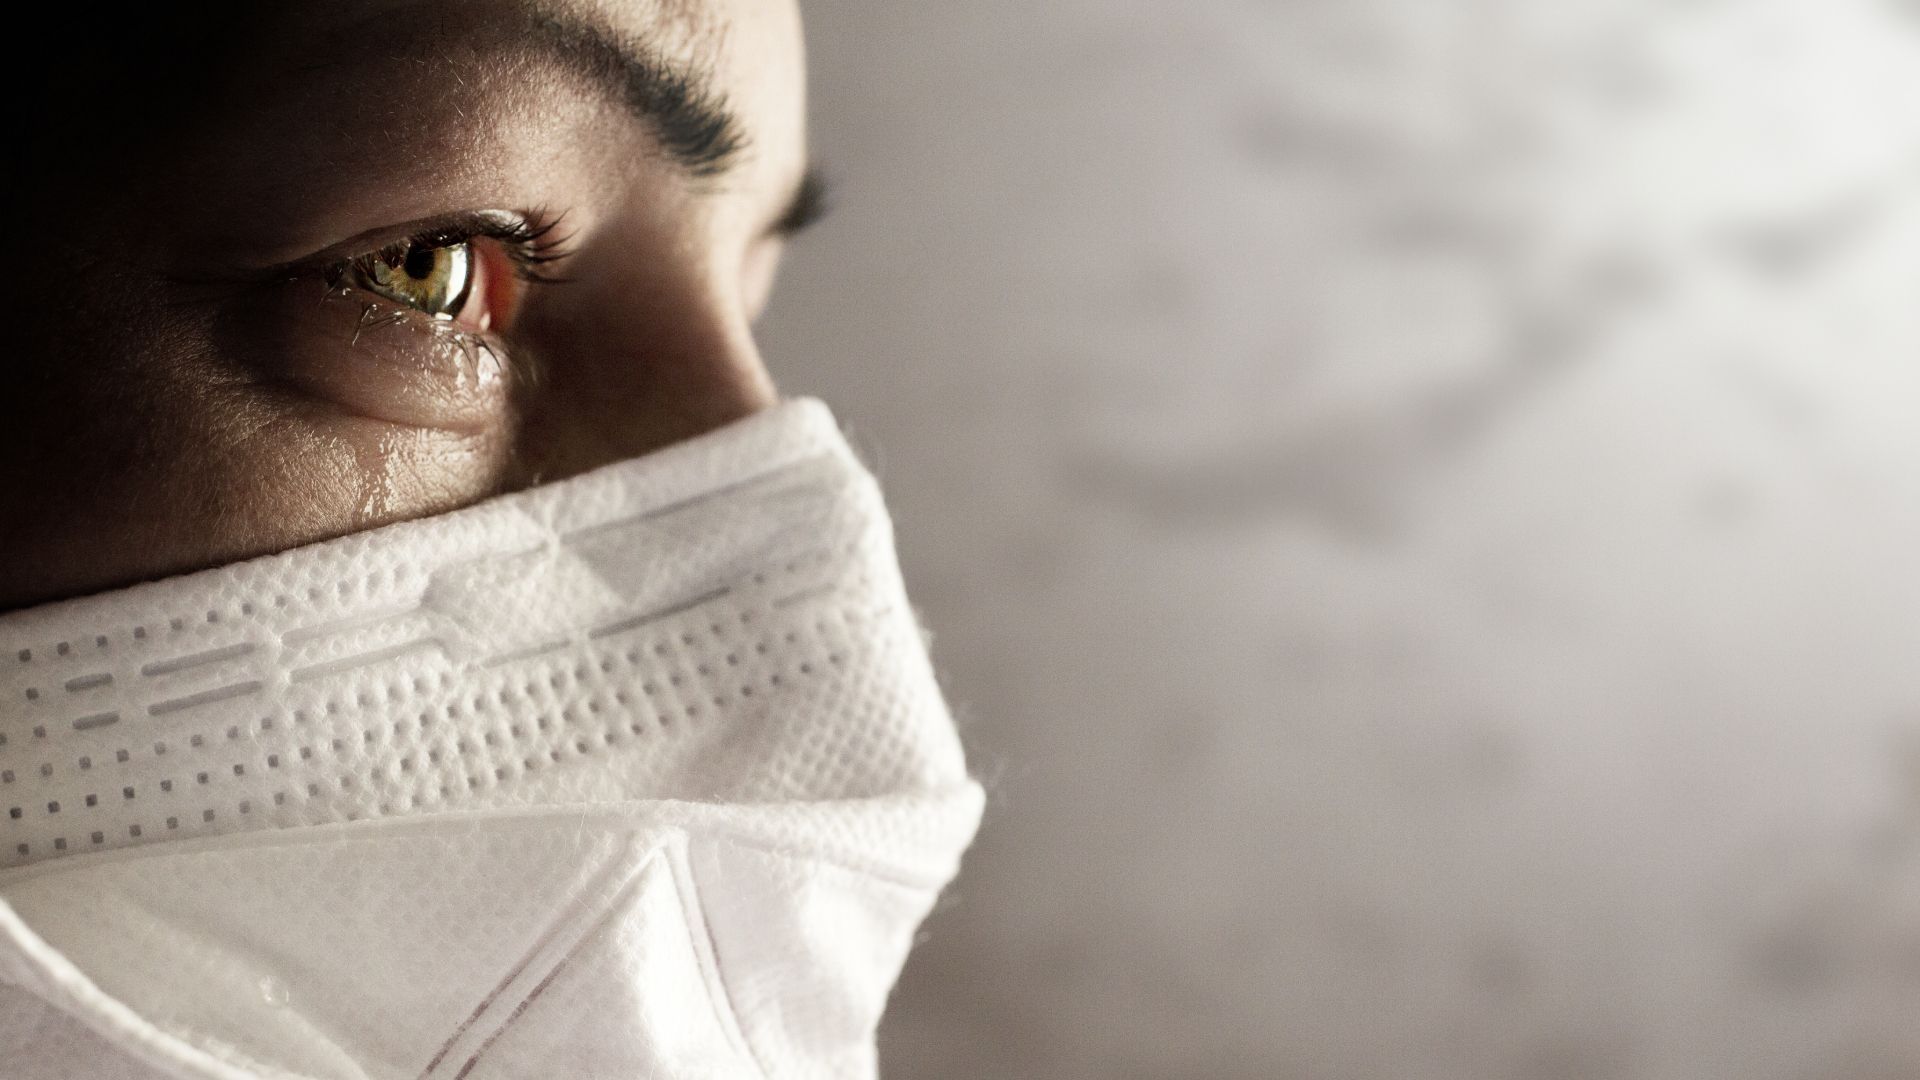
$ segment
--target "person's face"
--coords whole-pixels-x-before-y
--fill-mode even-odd
[[[62,243],[9,285],[26,320],[11,394],[0,405],[0,610],[221,563],[450,508],[643,453],[727,422],[771,402],[774,392],[750,336],[785,238],[809,213],[799,15],[792,0],[333,1],[283,4],[214,77],[200,111],[146,149],[73,186],[72,204],[50,207]]]

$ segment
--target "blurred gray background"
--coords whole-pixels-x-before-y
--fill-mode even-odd
[[[1349,0],[877,4],[808,0],[817,152],[840,181],[838,215],[795,250],[761,341],[786,389],[827,397],[889,485],[908,575],[993,804],[963,877],[928,926],[882,1032],[888,1075],[925,1079],[1894,1080],[1920,1077],[1920,132],[1920,5],[1885,1]]]

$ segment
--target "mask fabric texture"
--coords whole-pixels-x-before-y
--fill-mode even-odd
[[[917,928],[974,833],[981,806],[899,577],[880,494],[818,402],[796,401],[647,457],[455,512],[197,574],[0,617],[0,1080],[180,1077],[420,1080],[873,1076],[873,1030]]]

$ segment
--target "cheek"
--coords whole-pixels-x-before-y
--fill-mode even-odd
[[[741,268],[741,293],[744,308],[749,321],[757,322],[769,302],[777,276],[784,245],[780,240],[771,238],[754,243],[749,246]]]
[[[508,439],[496,433],[457,434],[431,429],[402,427],[355,417],[296,414],[240,447],[229,463],[227,479],[239,478],[244,495],[228,521],[230,535],[245,537],[249,553],[272,551],[458,508],[494,493],[507,456]]]
[[[398,425],[344,412],[330,404],[272,390],[239,394],[230,408],[208,410],[185,426],[200,433],[197,446],[179,456],[167,487],[194,495],[173,502],[182,540],[205,543],[195,562],[210,565],[281,550],[398,521],[444,512],[492,494],[508,452],[509,438],[493,429],[467,433]]]
[[[41,430],[36,442],[68,448],[41,458],[25,477],[0,473],[0,497],[37,508],[30,522],[0,521],[0,610],[210,567],[458,507],[492,493],[506,455],[506,440],[491,433],[472,435],[397,426],[346,414],[307,398],[269,389],[171,381],[141,384],[138,410],[103,401],[57,431]]]
[[[293,282],[234,307],[212,335],[218,370],[211,389],[197,395],[184,430],[201,432],[192,448],[179,453],[175,472],[189,489],[203,493],[186,516],[198,519],[207,541],[190,562],[209,565],[292,547],[398,521],[441,513],[496,493],[509,462],[515,427],[513,373],[500,337],[467,332],[357,290],[329,290],[321,282]]]
[[[506,414],[504,377],[490,377],[478,388],[448,389],[442,381],[466,372],[469,356],[421,358],[409,354],[416,366],[396,374],[388,368],[370,368],[357,386],[347,380],[353,369],[325,371],[323,390],[271,385],[241,388],[251,419],[189,466],[208,473],[206,489],[231,493],[219,503],[218,530],[229,546],[212,561],[222,562],[455,509],[497,492],[511,454],[511,424]],[[415,422],[428,414],[464,420],[461,424]]]

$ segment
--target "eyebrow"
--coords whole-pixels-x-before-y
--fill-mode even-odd
[[[749,143],[738,118],[708,83],[709,73],[677,68],[652,48],[593,21],[528,4],[521,7],[525,33],[518,47],[535,49],[560,62],[564,68],[602,88],[651,129],[668,156],[695,178],[712,178],[724,175],[743,154]],[[829,186],[819,167],[809,165],[801,174],[768,233],[790,238],[815,224],[830,211]]]
[[[749,144],[738,119],[708,81],[709,73],[675,67],[647,44],[624,37],[611,28],[588,20],[529,5],[523,7],[521,48],[543,53],[597,86],[651,128],[668,157],[694,177],[711,178],[726,174]]]

